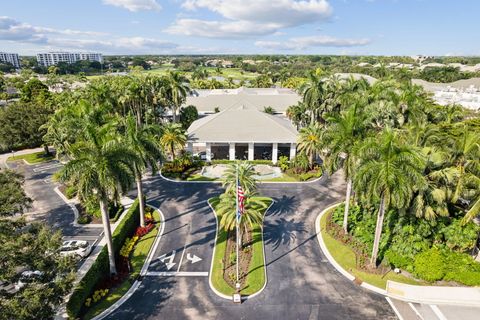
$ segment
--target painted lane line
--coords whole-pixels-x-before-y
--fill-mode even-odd
[[[398,310],[393,302],[389,297],[385,297],[385,298],[393,310],[396,315],[399,319],[400,320],[404,320],[404,319],[401,314]]]
[[[182,265],[183,260],[187,243],[188,241],[188,237],[189,239],[191,229],[191,225],[189,223],[189,229],[188,227],[187,235],[184,245],[181,257],[180,262],[177,269],[177,272],[179,272]]]
[[[174,276],[172,277],[183,276],[189,276],[193,277],[194,276],[198,276],[205,277],[209,275],[209,272],[184,272],[186,271],[178,272],[162,272],[150,271],[145,274],[145,276],[150,276],[165,277]]]
[[[448,320],[445,316],[441,311],[437,305],[430,305],[431,308],[437,317],[441,320]]]
[[[422,320],[424,320],[424,318],[422,316],[413,304],[414,303],[408,302],[408,304],[415,313],[417,316],[418,317]]]

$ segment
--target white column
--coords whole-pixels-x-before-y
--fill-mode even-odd
[[[206,162],[211,162],[211,143],[208,143],[207,141],[206,146]]]
[[[190,153],[193,153],[193,144],[192,142],[188,142],[187,144],[186,151]]]
[[[230,143],[229,146],[229,160],[235,160],[235,143]]]
[[[273,143],[272,150],[272,163],[275,164],[277,163],[278,157],[278,143]]]
[[[248,159],[249,161],[253,161],[254,159],[254,143],[249,143],[248,146]]]
[[[291,143],[290,146],[290,160],[294,160],[293,159],[296,155],[296,145],[295,143]]]

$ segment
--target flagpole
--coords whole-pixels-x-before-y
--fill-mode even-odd
[[[239,243],[240,245],[239,236],[239,214],[238,193],[238,189],[239,184],[238,177],[238,162],[236,165],[236,288],[238,291],[240,287],[239,276]]]

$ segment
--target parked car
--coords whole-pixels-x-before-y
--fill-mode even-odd
[[[15,285],[15,290],[17,291],[24,287],[27,284],[43,276],[43,272],[42,272],[38,270],[32,271],[28,270],[21,273],[20,279],[18,281]]]
[[[203,152],[196,153],[194,156],[201,158],[199,159],[205,161],[207,160],[206,155],[206,151],[201,151]],[[211,154],[211,159],[214,159],[214,154],[213,152],[209,153]]]
[[[82,258],[83,258],[87,257],[90,253],[92,249],[92,247],[87,241],[79,240],[70,240],[68,241],[64,241],[62,246],[60,249],[60,254],[66,256],[76,256]]]

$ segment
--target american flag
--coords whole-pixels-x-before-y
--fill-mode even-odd
[[[245,197],[244,196],[244,192],[241,186],[237,180],[237,197],[238,203],[237,218],[237,222],[240,222],[241,216],[244,212],[244,201]]]

